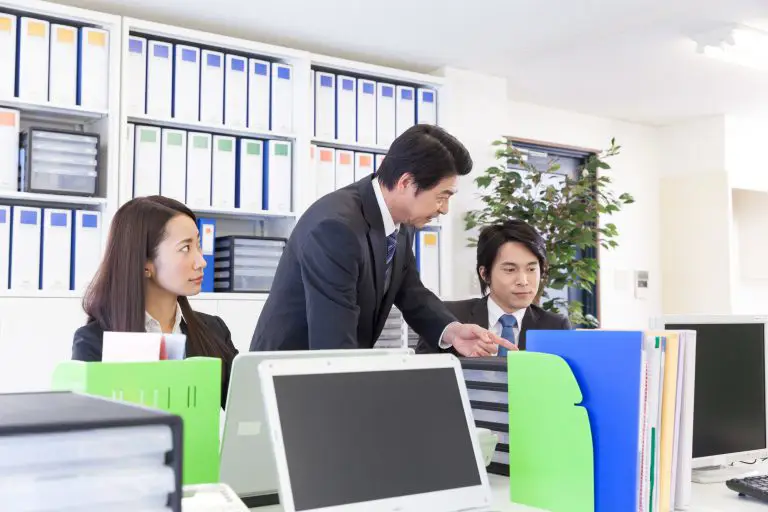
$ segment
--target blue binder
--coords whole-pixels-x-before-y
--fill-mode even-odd
[[[204,271],[203,281],[201,287],[201,292],[214,292],[214,275],[215,271],[214,266],[214,256],[215,238],[216,230],[215,225],[216,223],[214,219],[206,218],[199,218],[197,219],[202,252],[207,265]]]
[[[529,331],[527,335],[527,350],[531,352],[549,353],[560,356],[569,364],[580,387],[583,397],[582,405],[587,409],[591,424],[594,450],[595,486],[595,512],[610,512],[636,510],[638,505],[640,421],[640,398],[644,341],[644,333],[637,331]]]

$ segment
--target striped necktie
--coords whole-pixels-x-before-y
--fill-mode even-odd
[[[502,326],[501,337],[513,344],[516,344],[515,341],[514,329],[517,325],[517,320],[515,316],[511,314],[505,314],[500,317],[499,321]],[[499,346],[498,352],[498,356],[505,357],[508,351],[506,348]]]

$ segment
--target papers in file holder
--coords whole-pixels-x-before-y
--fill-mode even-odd
[[[285,247],[286,240],[282,238],[233,236],[216,238],[214,291],[235,292],[269,293],[279,261]]]
[[[98,191],[98,159],[99,135],[95,133],[69,132],[46,129],[32,128],[21,136],[22,155],[21,170],[21,191],[95,196]]]
[[[16,16],[0,13],[0,98],[12,98],[15,94],[17,67],[16,68],[17,44],[17,20]]]

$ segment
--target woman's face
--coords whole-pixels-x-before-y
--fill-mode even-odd
[[[188,216],[180,214],[168,221],[165,227],[165,237],[159,244],[156,250],[156,258],[148,263],[152,281],[160,288],[178,296],[191,296],[200,293],[203,277],[203,269],[207,266],[200,247],[199,233],[195,222]]]

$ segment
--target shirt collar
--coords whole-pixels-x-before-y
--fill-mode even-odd
[[[399,229],[400,225],[395,223],[384,199],[382,190],[377,178],[372,178],[372,184],[379,208],[380,209],[384,227],[385,235],[388,236]]]
[[[147,312],[145,310],[145,331],[149,333],[162,333],[162,328],[160,322],[154,318]],[[176,315],[172,332],[167,334],[177,334],[181,333],[181,323],[183,319],[181,309],[177,304],[176,311]]]
[[[488,295],[488,305],[489,327],[491,328],[497,324],[503,315],[508,314]],[[522,328],[522,321],[528,308],[524,308],[512,313],[516,320],[518,329]]]

